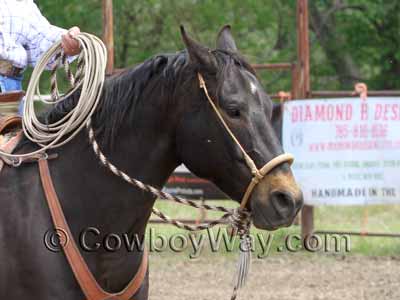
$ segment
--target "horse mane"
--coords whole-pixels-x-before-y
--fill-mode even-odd
[[[141,101],[146,101],[142,96],[146,87],[151,83],[153,87],[157,86],[160,90],[163,99],[167,98],[165,105],[168,105],[173,99],[173,95],[176,87],[183,84],[183,80],[187,81],[192,79],[197,74],[193,70],[197,70],[201,67],[189,63],[189,57],[187,51],[185,50],[174,54],[160,54],[153,57],[134,67],[109,77],[106,80],[103,89],[103,93],[93,119],[93,126],[97,135],[100,136],[102,145],[112,147],[114,142],[114,138],[126,119],[134,120],[137,106]],[[217,59],[219,67],[218,69],[217,78],[223,78],[226,71],[235,64],[247,69],[255,75],[255,72],[243,57],[237,54],[221,50],[212,51]],[[48,123],[54,122],[60,119],[75,107],[80,95],[79,90],[59,103],[43,116],[44,121]]]

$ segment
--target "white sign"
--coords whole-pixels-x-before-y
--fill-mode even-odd
[[[365,101],[358,98],[339,99],[297,100],[286,103],[283,120],[283,146],[286,152],[294,154],[295,160],[292,168],[295,176],[303,190],[305,203],[312,205],[330,204],[351,205],[357,204],[400,203],[400,98],[369,98]]]

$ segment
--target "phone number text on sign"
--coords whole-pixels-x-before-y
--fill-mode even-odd
[[[302,187],[306,203],[311,205],[332,204],[352,205],[357,204],[400,203],[400,98],[369,98],[365,101],[358,98],[349,98],[345,99],[328,99],[298,100],[285,103],[282,138],[285,151],[294,154],[295,162],[292,168],[296,178]]]

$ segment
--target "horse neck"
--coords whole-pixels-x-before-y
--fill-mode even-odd
[[[59,196],[74,234],[79,234],[85,228],[89,226],[101,227],[105,232],[127,232],[143,234],[154,200],[152,196],[130,185],[101,165],[99,160],[95,155],[89,144],[86,132],[82,132],[70,143],[58,150],[59,158],[50,163],[51,170]],[[114,165],[132,177],[145,183],[161,188],[177,164],[174,154],[174,143],[172,130],[168,129],[166,124],[163,128],[162,120],[168,121],[168,116],[162,116],[162,112],[155,112],[146,105],[136,114],[140,116],[140,120],[135,121],[135,130],[129,124],[122,126],[111,150],[107,147],[103,149],[106,156]]]

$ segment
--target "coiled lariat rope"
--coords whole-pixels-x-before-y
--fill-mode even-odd
[[[11,154],[0,151],[0,155],[11,160],[16,164],[24,158],[42,154],[47,150],[59,147],[65,144],[75,137],[83,128],[90,119],[98,104],[101,96],[104,82],[107,57],[106,59],[107,52],[105,47],[101,40],[95,36],[87,33],[81,33],[75,37],[80,43],[81,51],[78,60],[78,68],[74,79],[70,70],[69,65],[62,52],[61,41],[55,43],[41,58],[34,69],[26,92],[23,117],[23,130],[26,137],[32,141],[40,145],[40,149],[29,153],[21,154]],[[72,110],[59,120],[53,123],[42,123],[36,115],[34,104],[34,98],[35,94],[39,95],[40,100],[46,104],[57,104],[76,91],[77,89],[81,89],[81,93],[78,101],[76,105]],[[55,63],[55,67],[52,76],[52,96],[50,101],[44,100],[41,96],[39,85],[40,78],[46,67],[53,59]],[[65,62],[67,76],[72,86],[66,95],[60,98],[57,86],[56,70],[61,64],[61,62]]]
[[[164,221],[182,229],[193,231],[204,230],[220,224],[230,223],[234,231],[240,238],[240,252],[233,292],[231,300],[236,299],[238,290],[244,285],[249,271],[252,245],[249,233],[251,224],[251,213],[245,208],[256,185],[274,168],[283,163],[290,163],[294,160],[291,154],[280,154],[265,164],[262,168],[258,169],[255,163],[245,151],[225,121],[214,102],[210,97],[203,77],[198,73],[199,86],[203,91],[219,120],[234,142],[240,149],[253,176],[242,199],[240,207],[233,209],[205,204],[199,204],[193,201],[174,196],[131,177],[112,164],[102,152],[96,140],[92,126],[91,118],[98,105],[102,92],[104,83],[106,63],[106,49],[101,40],[94,36],[86,33],[81,33],[75,38],[80,42],[81,52],[78,58],[78,66],[74,77],[68,62],[61,49],[61,42],[54,44],[40,60],[35,68],[27,90],[24,108],[23,125],[25,136],[40,146],[39,150],[24,154],[9,154],[0,151],[0,158],[15,166],[20,165],[24,158],[41,157],[47,158],[45,151],[64,145],[77,135],[86,124],[90,142],[94,152],[104,166],[114,174],[130,184],[159,198],[169,200],[196,208],[215,211],[225,213],[218,219],[205,224],[190,225],[174,220],[153,207],[152,212]],[[45,101],[40,97],[41,101],[47,104],[56,104],[62,101],[77,90],[81,89],[79,100],[74,108],[58,121],[50,124],[39,122],[34,109],[34,92],[40,96],[39,79],[45,68],[54,59],[56,63],[51,78],[51,101]],[[61,98],[58,91],[56,70],[63,64],[72,88]]]

